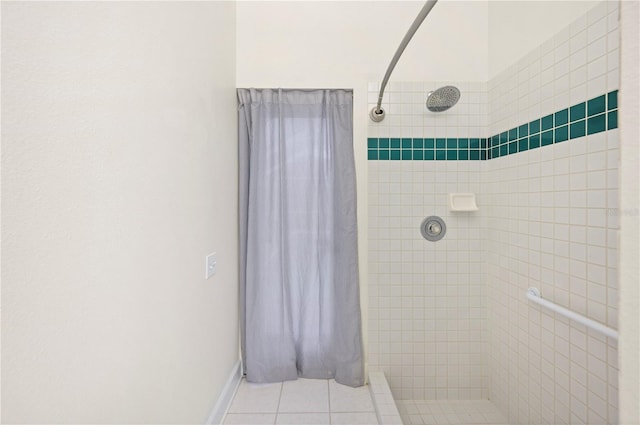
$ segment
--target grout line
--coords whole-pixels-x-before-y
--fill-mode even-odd
[[[332,416],[331,397],[331,388],[329,380],[327,380],[328,399],[329,413],[329,425],[333,424],[332,423]]]
[[[278,417],[280,413],[280,406],[283,392],[284,386],[284,382],[282,382],[281,385],[280,394],[278,400],[277,408],[276,409],[276,413],[274,421],[274,425],[277,423]]]

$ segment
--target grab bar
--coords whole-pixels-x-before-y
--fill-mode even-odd
[[[530,300],[564,316],[599,332],[611,338],[618,339],[618,332],[614,329],[608,327],[600,323],[574,312],[542,298],[539,290],[534,287],[529,287],[526,293],[526,297]]]

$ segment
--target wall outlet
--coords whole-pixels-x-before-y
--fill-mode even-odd
[[[205,260],[206,266],[205,279],[209,279],[211,276],[215,275],[217,267],[216,253],[215,252],[206,256],[206,262]]]

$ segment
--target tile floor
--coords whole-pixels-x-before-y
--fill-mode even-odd
[[[448,401],[432,400],[397,400],[396,403],[402,418],[405,425],[474,425],[478,424],[507,425],[507,421],[494,404],[487,400],[452,400]]]
[[[252,384],[242,381],[223,422],[224,425],[318,425],[377,425],[378,423],[374,407],[368,386],[353,388],[339,384],[332,380],[299,379],[282,383],[260,385]]]

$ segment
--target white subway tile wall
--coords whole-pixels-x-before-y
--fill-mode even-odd
[[[369,161],[369,335],[368,360],[370,371],[384,371],[395,397],[399,399],[479,399],[488,397],[485,352],[486,348],[485,255],[483,247],[485,243],[484,222],[480,213],[451,213],[446,209],[447,194],[451,192],[481,192],[484,161]],[[422,219],[435,214],[445,220],[447,228],[446,236],[438,242],[430,242],[422,238],[420,227]],[[485,206],[480,198],[480,209]]]
[[[543,297],[617,329],[618,130],[612,129],[568,141],[488,161],[484,185],[488,231],[486,241],[488,272],[488,370],[490,399],[508,416],[510,423],[575,423],[602,424],[617,423],[617,346],[615,341],[528,302],[524,293],[529,286],[539,287]],[[618,2],[602,2],[490,82],[488,92],[490,130],[492,134],[611,91],[618,89]]]
[[[482,171],[486,164],[481,161],[369,161],[369,333],[368,360],[370,371],[384,371],[396,399],[471,399],[488,398],[485,355],[486,309],[484,297],[485,256],[482,249],[482,235],[483,223],[480,214],[450,214],[446,207],[447,194],[451,192],[481,192]],[[389,82],[382,105],[387,114],[383,122],[369,125],[368,138],[442,138],[481,137],[487,133],[487,94],[485,82],[430,81],[426,82]],[[461,97],[457,105],[445,114],[426,114],[426,97],[429,92],[446,85],[455,85],[461,90]],[[424,218],[433,215],[441,216],[449,227],[443,241],[429,242],[421,237],[420,224]],[[369,83],[369,108],[376,105],[380,83]]]
[[[617,325],[617,287],[618,129],[613,129],[485,161],[369,160],[369,334],[368,359],[370,370],[385,372],[394,396],[399,400],[491,399],[512,423],[615,423],[617,419],[617,343],[527,302],[524,294],[528,286],[537,286],[545,297],[616,329]],[[487,137],[618,89],[618,17],[617,2],[602,2],[489,82],[391,82],[385,93],[386,120],[369,124],[368,138],[412,138]],[[424,104],[427,92],[446,84],[457,85],[463,94],[458,105],[443,114],[426,113]],[[472,213],[450,213],[445,206],[448,192],[476,192],[480,211]],[[447,236],[437,243],[422,239],[419,228],[424,217],[439,214],[447,224]],[[369,103],[372,108],[377,99],[379,83],[369,83]]]
[[[490,136],[573,105],[618,89],[619,85],[619,58],[618,5],[617,1],[605,1],[600,3],[585,15],[581,17],[488,82],[488,127]]]

